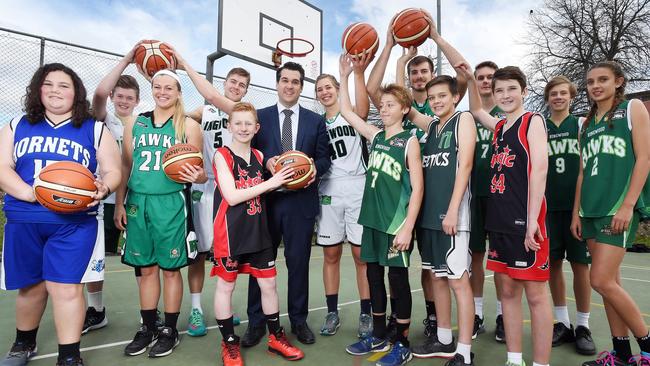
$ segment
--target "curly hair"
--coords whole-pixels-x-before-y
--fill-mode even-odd
[[[90,108],[90,104],[86,98],[87,93],[82,81],[76,73],[68,67],[60,63],[50,63],[42,66],[35,72],[29,84],[26,88],[26,93],[24,97],[24,111],[28,120],[31,124],[35,124],[44,120],[45,116],[45,107],[41,100],[41,88],[48,74],[55,71],[61,71],[68,75],[72,80],[74,92],[74,98],[72,106],[72,122],[75,127],[80,127],[85,119],[91,118]]]

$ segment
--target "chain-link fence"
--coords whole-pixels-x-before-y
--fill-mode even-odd
[[[71,67],[82,79],[87,90],[89,99],[102,78],[114,67],[122,55],[19,32],[0,28],[0,127],[22,112],[22,102],[26,88],[34,72],[44,63],[59,62]],[[251,84],[244,99],[260,109],[278,102],[276,90],[261,86]],[[134,65],[130,65],[124,72],[136,77],[142,90],[140,103],[136,109],[137,113],[154,109],[154,104],[147,81],[139,75]],[[202,96],[197,92],[188,76],[180,71],[184,102],[187,110],[191,110],[204,103]],[[312,98],[302,96],[299,104],[322,114],[322,106]],[[212,84],[223,93],[223,77],[213,77]]]

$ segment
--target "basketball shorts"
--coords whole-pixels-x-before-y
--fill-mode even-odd
[[[205,184],[193,184],[191,190],[192,208],[194,228],[198,241],[198,249],[199,253],[205,253],[209,252],[213,244],[214,233],[214,229],[213,225],[214,221],[213,214],[215,182],[213,179],[209,179]]]
[[[94,282],[103,280],[105,263],[104,252],[104,239],[103,222],[99,217],[90,217],[81,223],[61,224],[10,222],[5,224],[2,264],[0,275],[1,287],[6,290],[15,290],[36,284],[45,280],[58,283],[75,284]]]
[[[271,278],[276,276],[275,259],[274,249],[270,247],[258,252],[245,254],[234,257],[223,257],[213,259],[214,266],[211,272],[211,276],[217,276],[228,282],[232,282],[236,281],[238,274],[249,274],[256,278]]]
[[[514,279],[536,281],[547,281],[550,275],[549,266],[549,241],[547,237],[541,244],[541,248],[537,251],[526,251],[524,244],[524,236],[495,232],[489,232],[490,239],[487,263],[487,269],[499,273],[503,273]]]
[[[624,248],[631,247],[635,238],[639,222],[639,213],[635,211],[632,218],[627,231],[620,234],[613,234],[611,228],[611,221],[614,216],[609,216],[594,218],[581,217],[582,231],[582,236],[584,240],[593,239],[598,243],[608,244]]]
[[[186,197],[182,191],[158,195],[150,195],[137,193],[130,191],[128,195],[126,205],[127,221],[125,237],[126,238],[123,249],[122,262],[133,267],[144,267],[156,265],[165,270],[173,270],[181,268],[189,264],[190,259],[195,257],[197,253],[196,240],[194,233],[188,231],[188,212],[186,202]]]
[[[549,211],[546,215],[550,246],[550,258],[553,260],[561,260],[565,258],[565,254],[568,261],[572,263],[587,264],[591,264],[591,259],[590,254],[587,248],[586,242],[575,239],[571,233],[570,226],[572,218],[572,211]]]
[[[471,252],[469,249],[469,239],[470,233],[466,231],[459,231],[456,235],[452,236],[446,234],[440,230],[434,230],[423,228],[418,228],[417,233],[418,241],[422,243],[422,268],[432,270],[437,277],[446,277],[450,279],[460,279],[465,272],[471,273]]]
[[[471,229],[469,241],[469,247],[472,252],[483,253],[486,251],[487,243],[486,244],[487,237],[487,233],[485,229],[485,220],[487,209],[487,197],[473,196],[470,203],[471,221]]]
[[[121,231],[116,227],[113,219],[115,206],[114,204],[104,203],[103,206],[104,227],[103,225],[105,240],[105,248],[106,252],[117,253],[118,249],[119,239],[121,235]]]
[[[393,241],[395,236],[367,227],[363,227],[361,250],[360,259],[365,262],[375,262],[382,266],[389,267],[409,267],[410,263],[410,256],[413,246],[413,241],[407,251],[400,251],[393,248]]]
[[[320,208],[320,214],[317,220],[317,245],[322,246],[326,246],[335,245],[343,242],[346,238],[349,243],[353,245],[361,245],[361,240],[363,229],[362,225],[357,223],[359,217],[365,182],[365,176],[355,176],[347,178],[339,178],[322,181],[319,186]]]

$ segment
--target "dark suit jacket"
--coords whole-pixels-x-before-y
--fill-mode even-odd
[[[329,170],[331,163],[329,152],[329,141],[326,129],[324,117],[300,106],[298,128],[295,149],[303,152],[314,159],[317,172],[317,179]],[[268,159],[282,154],[280,125],[277,104],[270,106],[257,111],[260,125],[260,129],[253,141],[252,146],[260,150],[264,155],[264,166]],[[306,188],[285,193],[279,192],[272,193],[269,197],[269,204],[274,204],[274,201],[281,200],[283,204],[289,204],[297,210],[300,210],[305,217],[316,217],[319,211],[318,190],[318,180]]]

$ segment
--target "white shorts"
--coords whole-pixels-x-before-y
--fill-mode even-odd
[[[214,200],[215,180],[209,179],[205,184],[193,184],[191,196],[192,200],[192,211],[194,227],[198,242],[198,253],[208,253],[213,245],[214,231],[213,206]]]
[[[363,227],[357,223],[359,217],[365,183],[365,176],[356,176],[352,177],[346,177],[324,180],[319,184],[320,214],[317,220],[317,245],[322,246],[326,246],[335,245],[343,242],[346,238],[350,244],[360,246],[361,242]]]

